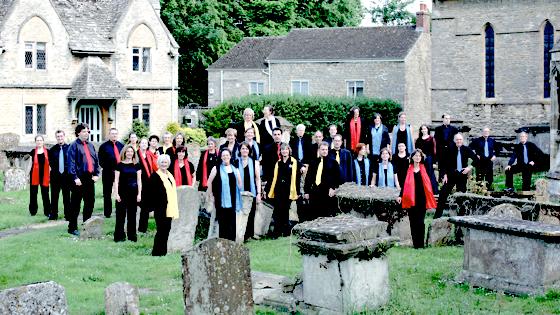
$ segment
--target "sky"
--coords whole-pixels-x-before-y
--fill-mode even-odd
[[[418,11],[420,2],[424,2],[428,5],[428,9],[431,10],[432,2],[433,1],[427,0],[415,0],[410,6],[409,4],[408,10],[413,13],[415,13]],[[374,25],[371,20],[371,14],[366,14],[360,25],[361,26],[372,26]],[[371,8],[372,4],[375,0],[361,0],[363,8]]]

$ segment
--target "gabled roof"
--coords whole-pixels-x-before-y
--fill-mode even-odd
[[[289,32],[285,39],[277,45],[268,57],[269,61],[302,61],[317,60],[321,61],[338,60],[403,60],[416,42],[422,32],[415,31],[415,26],[380,26],[378,27],[351,27],[295,29]]]
[[[82,65],[78,74],[75,78],[70,92],[67,98],[90,99],[119,99],[130,98],[130,96],[126,90],[99,57],[95,56],[88,56],[82,61]]]
[[[262,37],[258,38],[252,37],[244,38],[244,39],[235,46],[228,52],[207,68],[210,69],[266,69],[267,67],[265,61],[268,56],[276,45],[281,42],[286,37]]]

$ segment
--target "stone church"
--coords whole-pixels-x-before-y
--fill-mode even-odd
[[[110,127],[117,127],[123,134],[129,130],[133,119],[139,119],[148,124],[152,132],[160,134],[168,122],[177,121],[178,103],[178,45],[160,18],[160,0],[0,0],[0,107],[2,111],[0,118],[0,133],[14,133],[20,135],[20,143],[32,143],[36,134],[44,134],[47,142],[55,142],[54,133],[60,128],[66,132],[67,138],[73,139],[73,129],[78,122],[87,122],[91,128],[91,141],[101,142]]]

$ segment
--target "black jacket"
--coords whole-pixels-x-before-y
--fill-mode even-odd
[[[261,140],[260,138],[261,142],[260,141],[261,146],[265,146],[274,142],[272,135],[268,133],[267,129],[265,124],[267,123],[266,119],[264,119],[260,122],[259,129]],[[280,124],[279,120],[275,117],[276,126],[280,129]]]
[[[528,163],[532,161],[538,164],[539,158],[543,157],[543,153],[534,143],[527,141],[526,143],[528,159]],[[517,143],[514,147],[514,149],[510,158],[508,165],[513,165],[516,161],[518,165],[525,165],[524,161],[523,144]]]
[[[51,167],[51,176],[57,176],[60,174],[59,171],[59,156],[62,151],[64,158],[64,173],[68,173],[68,154],[67,154],[69,146],[68,144],[64,143],[62,146],[58,144],[57,144],[53,146],[48,150],[49,154],[49,163]]]
[[[202,187],[202,182],[203,164],[206,151],[201,151],[197,169],[196,170],[196,179],[199,183],[199,190],[202,191],[206,189],[206,187]],[[221,162],[220,156],[212,154],[208,154],[207,169],[206,179],[209,179],[208,178],[213,167],[219,165]]]
[[[160,176],[154,172],[150,178],[147,187],[143,187],[143,191],[146,191],[146,196],[149,196],[148,206],[155,210],[153,212],[162,212],[165,214],[167,206],[168,201],[166,192],[165,187]]]
[[[458,146],[454,145],[449,148],[448,158],[446,163],[446,166],[444,174],[451,174],[457,171],[457,164]],[[468,165],[468,159],[471,159],[473,166],[477,167],[476,166],[478,162],[478,158],[474,152],[471,149],[464,145],[460,146],[461,156],[461,163],[464,170]]]
[[[263,173],[262,175],[264,181],[272,180],[273,172],[275,164],[279,160],[278,155],[277,143],[272,143],[267,145],[263,148],[262,155],[262,161],[261,161]]]
[[[303,159],[300,161],[299,160],[299,140],[300,138],[296,136],[291,139],[290,142],[290,146],[292,149],[292,156],[297,159],[301,163],[305,164],[309,164],[309,161],[316,157],[313,153],[311,136],[310,138],[307,134],[302,137],[302,139]]]
[[[340,163],[339,167],[341,175],[341,179],[342,183],[348,182],[352,182],[354,177],[353,174],[353,166],[352,162],[353,160],[351,152],[348,150],[341,148],[339,153],[340,159]],[[336,150],[332,149],[333,150],[329,150],[329,155],[332,159],[336,160]]]
[[[452,147],[455,146],[453,139],[455,134],[457,134],[459,131],[455,126],[449,125],[446,128],[443,124],[435,128],[434,138],[436,142],[436,152],[438,159],[446,155],[447,151]],[[447,128],[447,137],[445,137],[445,132]]]
[[[99,163],[102,168],[104,172],[107,171],[114,171],[117,165],[114,150],[113,142],[109,140],[103,143],[99,148]],[[123,150],[124,144],[116,140],[116,145],[119,153]]]
[[[304,190],[306,194],[317,192],[326,192],[330,189],[335,189],[339,187],[342,183],[340,176],[340,169],[338,163],[334,159],[329,156],[324,158],[323,166],[323,170],[321,176],[321,182],[318,187],[315,182],[317,171],[321,158],[317,158],[311,161],[308,171],[306,175],[305,180]]]
[[[482,136],[472,140],[469,146],[476,154],[476,155],[480,157],[480,159],[485,159],[484,150],[485,144],[485,140]],[[498,144],[494,138],[490,137],[489,136],[487,140],[488,144],[488,151],[489,155],[487,159],[489,159],[496,155],[498,151]]]
[[[71,143],[68,149],[67,155],[68,159],[68,172],[72,179],[74,180],[86,174],[87,172],[87,157],[85,156],[85,152],[83,143],[80,139],[76,139],[75,141]],[[97,153],[92,143],[90,142],[87,143],[93,165],[93,171],[92,176],[99,176],[99,161]]]

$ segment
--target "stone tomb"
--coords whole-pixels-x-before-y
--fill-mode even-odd
[[[449,221],[464,229],[464,256],[463,269],[458,279],[472,285],[515,294],[543,294],[550,289],[560,289],[560,232],[560,226],[546,224],[509,218],[484,216],[467,216],[463,217],[451,217]]]
[[[21,315],[35,314],[42,315],[64,315],[68,314],[68,310],[64,287],[52,281],[47,282],[36,283],[0,291],[0,314]]]
[[[179,214],[179,218],[172,220],[172,222],[167,245],[169,252],[178,252],[185,251],[192,248],[196,230],[200,205],[200,195],[196,188],[189,186],[177,186],[177,191]]]
[[[253,301],[249,252],[245,246],[228,240],[217,238],[213,238],[201,242],[182,256],[183,286],[183,294],[185,306],[185,314],[218,314],[238,315],[253,314]]]
[[[388,264],[385,254],[398,238],[388,236],[386,232],[387,223],[371,219],[358,218],[348,215],[343,215],[332,218],[323,218],[299,224],[294,227],[292,233],[298,237],[297,245],[303,257],[303,299],[306,304],[322,311],[318,313],[350,313],[365,310],[373,310],[387,303],[390,293]]]

